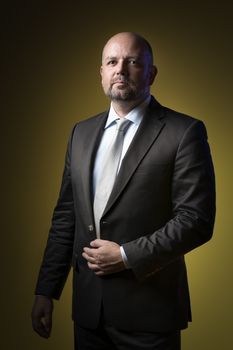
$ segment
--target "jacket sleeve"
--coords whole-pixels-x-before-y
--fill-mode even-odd
[[[174,165],[174,169],[171,180],[171,195],[172,217],[165,225],[150,235],[143,236],[133,241],[123,244],[123,247],[130,265],[138,280],[143,280],[155,273],[193,249],[208,241],[212,236],[215,217],[215,180],[213,164],[207,138],[206,128],[201,121],[194,120],[190,126],[185,131],[177,149]]]
[[[68,143],[68,146],[65,159],[65,164],[62,181],[59,197],[53,214],[51,227],[49,233],[48,239],[39,273],[35,294],[48,296],[58,300],[60,296],[70,270],[73,246],[75,223],[75,219],[73,197],[70,172],[70,165],[71,159],[70,159],[72,139],[72,133]]]

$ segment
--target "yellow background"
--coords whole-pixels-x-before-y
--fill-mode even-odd
[[[13,3],[2,10],[3,26],[2,56],[4,60],[2,82],[1,140],[2,210],[1,254],[2,260],[1,305],[1,349],[71,350],[73,344],[71,314],[71,284],[69,278],[60,301],[55,303],[54,321],[52,338],[47,341],[38,337],[31,329],[30,314],[37,275],[47,237],[52,212],[59,190],[67,139],[74,123],[106,109],[108,104],[100,85],[99,69],[102,46],[110,36],[120,31],[136,31],[146,37],[152,45],[159,73],[151,91],[162,104],[204,120],[207,127],[216,172],[217,190],[217,213],[214,237],[211,241],[187,255],[187,260],[194,322],[183,333],[183,350],[230,349],[232,341],[233,310],[232,251],[233,242],[232,199],[232,154],[233,148],[232,121],[232,14],[231,1],[155,1],[146,0],[140,1],[121,0],[115,1],[94,1],[21,1]]]

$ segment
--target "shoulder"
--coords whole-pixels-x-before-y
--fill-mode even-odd
[[[205,134],[206,128],[204,122],[200,119],[196,117],[192,116],[179,112],[178,112],[167,107],[164,107],[164,112],[167,126],[174,130],[179,131],[183,133],[189,130],[193,129],[197,131],[204,132]]]
[[[96,130],[98,128],[102,126],[100,125],[105,125],[106,120],[108,115],[108,111],[105,111],[100,113],[77,122],[77,123],[74,124],[72,128],[70,137],[71,139],[75,136],[79,136],[82,135],[85,137],[86,134],[90,134]]]
[[[201,121],[197,118],[181,112],[170,108],[161,104],[152,96],[151,99],[150,103],[148,107],[148,112],[155,115],[158,119],[162,120],[167,123],[181,125],[189,125],[197,121],[197,122]]]
[[[190,130],[194,130],[198,134],[206,135],[206,128],[204,122],[200,118],[183,113],[162,105],[153,98],[149,107],[151,111],[151,115],[156,116],[160,121],[160,122],[164,124],[164,128],[166,132],[174,136],[175,134],[178,139],[184,135],[184,134]]]
[[[108,111],[103,111],[98,114],[94,115],[80,121],[75,124],[75,127],[78,127],[83,129],[95,126],[102,122],[106,119],[108,115]]]

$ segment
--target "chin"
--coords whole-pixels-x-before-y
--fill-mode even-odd
[[[134,100],[136,96],[135,93],[131,90],[125,90],[121,89],[123,90],[113,91],[112,89],[110,92],[109,90],[107,95],[112,99],[110,100],[121,101],[130,101]]]

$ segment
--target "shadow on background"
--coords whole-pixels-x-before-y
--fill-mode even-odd
[[[231,1],[174,1],[138,1],[122,0],[115,3],[103,0],[97,2],[77,1],[65,2],[61,5],[51,1],[33,1],[13,3],[3,10],[3,54],[4,62],[1,124],[2,134],[2,215],[2,266],[4,278],[1,287],[3,305],[1,309],[1,349],[62,349],[71,350],[73,345],[71,315],[71,282],[69,278],[60,302],[56,303],[52,338],[48,341],[41,339],[31,331],[30,314],[36,278],[46,241],[52,213],[58,194],[62,172],[67,139],[74,123],[108,108],[108,101],[103,94],[100,84],[99,70],[102,47],[108,38],[119,31],[136,31],[146,37],[152,44],[159,73],[151,91],[162,104],[204,120],[207,127],[216,172],[217,186],[217,215],[214,237],[209,243],[188,254],[187,258],[193,313],[193,324],[183,334],[183,350],[228,349],[230,344],[233,320],[232,299],[233,292],[232,267],[233,224],[232,219],[232,128],[233,124],[232,117],[232,15]]]

